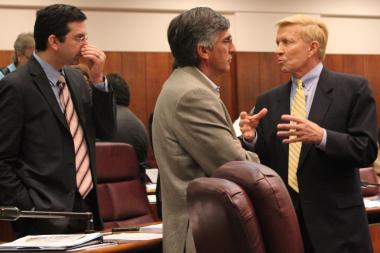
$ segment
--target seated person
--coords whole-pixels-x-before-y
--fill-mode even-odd
[[[118,74],[113,73],[106,75],[108,84],[112,86],[116,100],[117,108],[117,130],[113,137],[110,141],[115,142],[120,142],[127,143],[133,146],[136,152],[138,160],[140,164],[141,176],[142,181],[145,182],[145,163],[147,155],[147,151],[149,143],[148,136],[147,132],[144,125],[138,117],[128,108],[130,103],[130,89],[127,82]]]

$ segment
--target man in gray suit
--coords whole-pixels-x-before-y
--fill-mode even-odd
[[[153,142],[155,154],[160,170],[162,193],[163,214],[164,252],[196,252],[189,223],[186,202],[186,189],[189,182],[197,177],[210,176],[215,169],[227,162],[237,160],[248,160],[258,162],[257,155],[243,149],[233,130],[232,122],[225,106],[219,96],[219,88],[216,83],[223,74],[229,71],[232,58],[232,54],[235,50],[229,30],[229,21],[224,17],[210,9],[201,7],[192,9],[183,13],[172,20],[168,29],[168,38],[172,53],[175,59],[175,68],[171,75],[164,85],[156,103],[153,122]]]

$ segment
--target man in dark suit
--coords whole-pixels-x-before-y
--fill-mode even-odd
[[[72,6],[58,4],[45,7],[38,11],[34,28],[36,51],[31,60],[17,71],[6,76],[0,83],[0,206],[16,206],[22,210],[65,211],[93,211],[95,227],[99,229],[102,225],[99,214],[96,192],[95,161],[95,137],[110,138],[114,132],[115,122],[113,95],[103,76],[103,68],[105,61],[105,54],[94,46],[87,43],[87,34],[85,24],[86,15],[79,9]],[[85,226],[84,222],[64,219],[21,219],[14,224],[19,235],[43,233],[68,233],[84,231]],[[93,85],[91,97],[87,84],[79,71],[66,66],[78,63],[80,57],[86,58],[90,68],[90,78]]]
[[[306,252],[372,252],[366,214],[362,199],[358,168],[368,166],[375,160],[377,153],[376,139],[377,135],[375,101],[367,82],[363,77],[331,72],[322,66],[327,40],[327,27],[320,21],[304,15],[295,15],[279,21],[276,41],[278,46],[276,52],[281,71],[291,73],[292,77],[290,81],[259,96],[255,108],[255,114],[249,117],[245,112],[241,113],[241,128],[246,145],[254,145],[261,162],[277,171],[287,185],[298,216]]]

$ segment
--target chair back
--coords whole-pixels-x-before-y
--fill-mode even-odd
[[[364,181],[368,183],[372,183],[377,184],[378,182],[376,173],[373,167],[369,167],[365,168],[361,168],[359,169],[360,179],[362,181]],[[379,187],[375,186],[369,186],[367,187],[362,187],[362,196],[365,197],[370,197],[377,196],[380,194]]]
[[[227,180],[215,178],[203,178],[194,179],[189,185],[187,189],[187,197],[190,223],[192,230],[197,253],[207,253],[211,252],[226,253],[263,253],[265,252],[260,229],[254,209],[250,200],[244,190],[236,184]]]
[[[296,214],[289,194],[287,189],[279,175],[271,169],[261,164],[244,161],[233,161],[223,165],[214,172],[213,177],[226,179],[235,183],[241,187],[248,195],[256,211],[257,219],[260,225],[261,230],[266,252],[271,253],[299,253],[303,252],[303,243]]]
[[[98,142],[96,145],[96,154],[97,188],[100,212],[105,228],[120,226],[133,225],[144,223],[153,222],[154,220],[150,210],[145,187],[142,182],[139,175],[139,165],[135,151],[131,145],[123,143],[118,143]]]

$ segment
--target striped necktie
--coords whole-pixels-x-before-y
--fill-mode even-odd
[[[61,102],[63,109],[64,114],[67,122],[73,139],[75,151],[76,180],[77,190],[84,199],[93,187],[92,176],[91,178],[90,162],[87,145],[84,136],[83,130],[81,126],[71,98],[69,92],[66,82],[62,74],[59,78],[57,83],[59,88],[59,98]]]
[[[297,192],[299,192],[298,181],[297,176],[297,172],[299,160],[302,144],[301,142],[297,142],[289,144],[288,170],[288,182],[289,186]],[[304,91],[302,81],[300,78],[297,82],[297,87],[293,101],[291,107],[291,114],[299,117],[306,118],[306,104]],[[293,135],[289,138],[295,138]],[[295,124],[293,121],[291,124]]]

